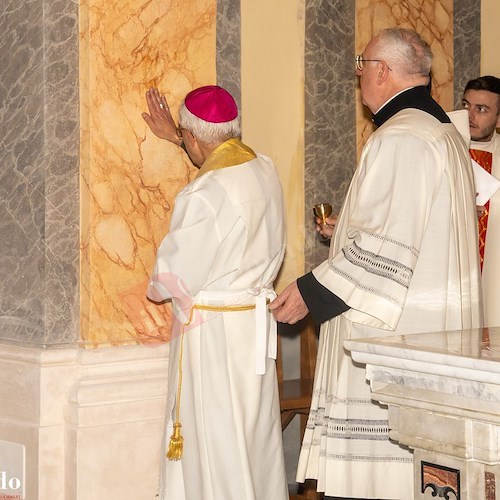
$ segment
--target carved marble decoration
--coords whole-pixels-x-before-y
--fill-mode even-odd
[[[180,148],[154,137],[140,116],[146,110],[145,91],[153,85],[165,94],[174,114],[182,98],[192,89],[202,85],[215,83],[215,36],[216,6],[214,0],[199,0],[188,5],[177,0],[136,0],[124,3],[105,0],[87,0],[80,3],[81,23],[81,127],[82,131],[81,160],[82,202],[81,207],[82,229],[81,242],[82,336],[87,341],[101,343],[137,339],[143,341],[165,339],[169,329],[170,315],[167,309],[149,303],[145,298],[146,283],[153,267],[157,247],[167,231],[174,199],[178,191],[193,178],[195,170]]]
[[[420,462],[421,470],[421,493],[431,492],[433,497],[437,496],[445,498],[454,498],[460,500],[460,471],[455,469],[422,461]],[[448,496],[452,493],[453,497]]]
[[[493,472],[485,471],[485,500],[495,500],[496,498],[496,477],[494,473]]]

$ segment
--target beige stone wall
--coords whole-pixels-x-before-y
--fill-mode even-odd
[[[284,266],[281,271],[276,287],[278,291],[304,273],[304,64],[304,0],[241,0],[242,33],[242,96],[243,140],[256,150],[272,158],[277,166],[285,195],[287,215],[287,249]]]
[[[498,0],[481,0],[481,75],[491,74],[500,77],[500,57],[498,57],[498,47],[500,40],[499,32],[500,20],[500,4]]]

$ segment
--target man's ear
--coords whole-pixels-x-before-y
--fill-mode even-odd
[[[191,139],[192,140],[196,139],[192,132],[190,130],[186,129],[184,129],[184,133],[189,135]]]
[[[380,84],[384,82],[386,82],[385,81],[389,75],[390,70],[388,65],[383,61],[379,61],[377,65],[377,83]]]
[[[184,137],[185,141],[189,142],[190,147],[193,147],[195,144],[196,146],[198,142],[196,138],[192,133],[192,132],[186,129],[184,129]]]
[[[191,144],[195,147],[200,148],[200,143],[197,138],[198,137],[194,136],[191,132],[189,132],[191,135]]]

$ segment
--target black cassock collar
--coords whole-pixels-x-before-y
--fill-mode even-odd
[[[421,110],[430,114],[443,123],[451,123],[451,121],[445,112],[431,96],[426,86],[418,86],[409,89],[396,96],[379,110],[373,117],[373,121],[377,126],[381,125],[401,110],[411,108]]]

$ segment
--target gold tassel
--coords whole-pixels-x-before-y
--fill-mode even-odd
[[[184,347],[183,343],[184,339],[185,327],[191,323],[194,309],[214,311],[243,311],[253,309],[255,309],[255,304],[235,306],[212,306],[195,304],[191,307],[188,321],[183,326],[180,341],[180,348],[178,364],[178,382],[176,398],[175,421],[173,425],[173,434],[171,435],[169,444],[166,455],[167,459],[173,461],[177,461],[181,459],[183,454],[183,445],[184,439],[181,433],[180,412],[180,408],[182,385],[182,378],[183,372],[182,368],[183,356],[183,351]]]
[[[174,430],[172,436],[171,434],[168,450],[166,455],[169,460],[176,461],[180,460],[182,456],[183,452],[183,443],[184,439],[181,433],[181,428],[182,426],[180,422],[176,422],[173,424]]]
[[[180,348],[178,364],[178,382],[176,398],[175,421],[173,425],[174,430],[171,436],[166,456],[168,460],[177,461],[181,459],[183,454],[183,443],[184,439],[181,434],[180,411],[182,384],[182,378],[183,372],[182,368],[183,356],[185,327],[191,323],[193,314],[193,308],[192,306],[187,323],[184,323],[181,334],[180,343]]]

